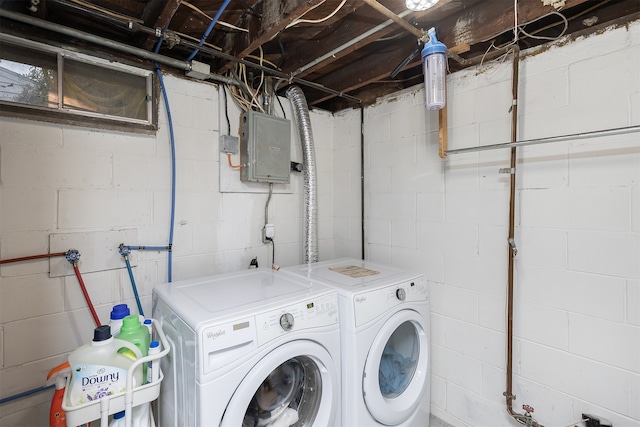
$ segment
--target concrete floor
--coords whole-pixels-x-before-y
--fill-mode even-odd
[[[431,414],[430,417],[430,422],[429,427],[452,427],[451,425],[445,422]]]

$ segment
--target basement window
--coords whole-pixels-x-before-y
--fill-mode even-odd
[[[91,127],[148,133],[157,130],[157,101],[154,97],[153,73],[150,71],[22,39],[6,34],[0,34],[0,115]]]

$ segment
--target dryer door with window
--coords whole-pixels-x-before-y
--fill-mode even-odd
[[[339,385],[336,368],[330,355],[324,348],[315,342],[304,340],[298,340],[286,343],[278,347],[259,360],[236,389],[226,409],[221,423],[221,427],[259,427],[272,425],[325,426],[333,425],[337,410],[339,391]]]
[[[427,385],[426,376],[428,372],[429,353],[427,332],[423,324],[425,320],[416,312],[408,309],[400,311],[388,319],[383,325],[373,342],[365,363],[363,379],[363,393],[367,408],[373,418],[380,423],[391,426],[402,423],[414,414],[424,395]]]

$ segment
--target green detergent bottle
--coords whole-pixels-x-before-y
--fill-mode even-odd
[[[134,314],[124,317],[121,329],[116,338],[133,343],[140,351],[143,357],[147,357],[150,343],[150,337],[148,328],[140,323],[139,316]],[[143,379],[146,383],[147,373],[147,363],[143,363]]]

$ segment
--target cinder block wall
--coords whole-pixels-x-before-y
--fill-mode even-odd
[[[514,386],[516,412],[526,403],[536,408],[534,415],[543,425],[564,426],[580,421],[582,412],[597,414],[612,421],[614,426],[640,426],[640,133],[533,146],[518,150],[516,220]],[[423,90],[408,90],[383,99],[365,112],[365,165],[366,258],[396,266],[422,269],[430,280],[431,322],[432,413],[455,426],[491,427],[518,425],[507,416],[504,403],[506,350],[506,307],[509,176],[498,171],[509,166],[509,149],[438,157],[438,117],[423,107]],[[640,26],[637,22],[540,52],[524,52],[520,67],[518,112],[520,140],[640,125]],[[510,142],[511,56],[503,62],[494,62],[448,76],[449,149]]]
[[[81,251],[79,268],[101,321],[107,323],[112,305],[125,302],[137,313],[127,269],[117,250],[118,244],[159,246],[169,243],[171,168],[169,134],[165,105],[161,103],[159,133],[148,136],[48,124],[0,117],[0,260],[74,249]],[[221,91],[214,85],[165,76],[175,135],[177,193],[173,250],[173,281],[242,269],[256,256],[261,267],[270,267],[272,249],[260,241],[268,189],[266,184],[241,185],[238,171],[228,167],[226,155],[219,153],[219,134],[228,132]],[[50,369],[64,362],[69,351],[91,340],[94,324],[70,265],[64,258],[5,264],[0,269],[0,399],[42,386]],[[269,209],[269,221],[275,224],[276,263],[284,266],[302,263],[303,210],[302,174],[292,175],[290,186],[275,185]],[[325,259],[333,257],[333,116],[325,112],[310,112],[317,159],[319,251]],[[130,259],[145,313],[150,317],[152,286],[168,281],[168,253],[156,251],[133,251]],[[52,390],[0,405],[0,426],[46,426]],[[231,134],[238,135],[239,111],[228,95]],[[295,123],[292,127],[292,160],[303,161]],[[287,99],[281,99],[288,119],[294,118]]]
[[[566,425],[579,420],[582,412],[601,414],[618,426],[640,426],[640,237],[640,137],[634,135],[533,147],[519,150],[516,236],[519,252],[516,263],[515,409],[525,402],[536,408],[535,416],[545,425]],[[421,89],[399,93],[365,110],[365,168],[366,258],[427,272],[432,308],[432,412],[454,426],[511,426],[503,405],[508,178],[497,170],[508,165],[508,150],[454,156],[442,161],[437,154],[437,115],[424,110]],[[137,136],[0,118],[0,259],[48,252],[52,244],[83,243],[81,269],[97,259],[83,275],[101,318],[107,319],[111,305],[124,301],[134,306],[128,275],[117,254],[103,250],[122,236],[147,245],[161,245],[168,239],[170,167],[166,115],[162,109],[160,132],[155,136]],[[219,193],[219,189],[236,180],[216,146],[219,134],[227,129],[217,87],[166,77],[176,129],[179,166],[173,280],[244,268],[255,255],[265,266],[271,250],[259,241],[267,192],[234,191]],[[520,139],[640,124],[640,91],[638,75],[640,27],[637,23],[527,57],[521,62]],[[0,398],[42,385],[48,370],[65,360],[66,353],[89,339],[92,323],[74,276],[50,277],[49,261],[35,261],[0,267]],[[318,111],[311,114],[318,160],[321,259],[360,255],[360,111],[345,111],[333,116]],[[449,139],[451,149],[509,141],[510,67],[507,62],[449,75]],[[299,181],[286,190],[276,190],[269,213],[276,226],[276,261],[283,266],[301,262],[302,199]],[[41,393],[0,406],[0,426],[45,425],[51,393]],[[166,280],[167,258],[163,252],[140,252],[131,256],[144,310],[149,310],[152,285]],[[238,110],[230,108],[232,134],[236,134]],[[110,241],[98,250],[88,243],[98,239]],[[292,157],[302,159],[295,141]]]

